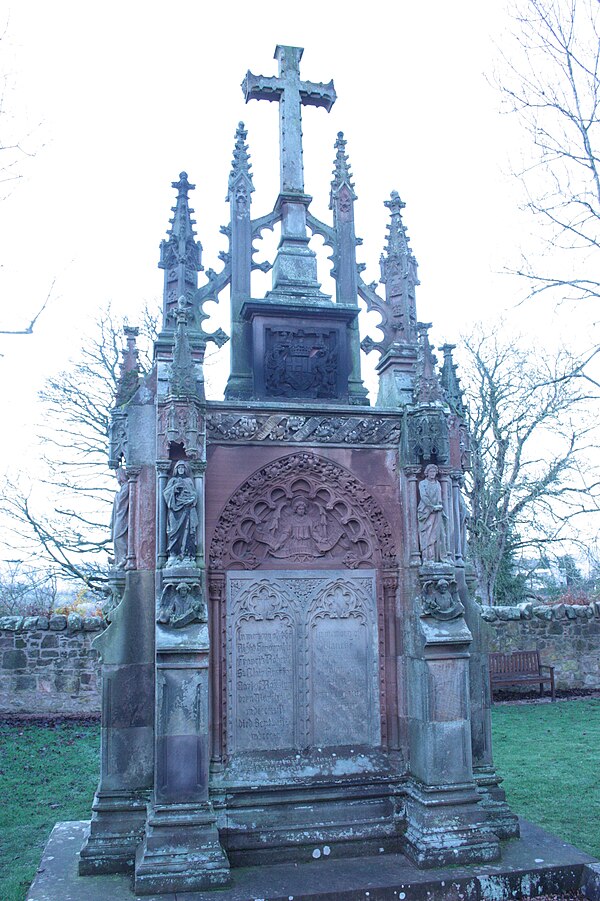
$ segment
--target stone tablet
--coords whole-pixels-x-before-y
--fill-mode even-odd
[[[378,652],[375,575],[372,571],[338,572],[263,571],[259,573],[229,573],[227,597],[228,707],[228,749],[229,753],[359,744],[375,746],[380,745],[380,726],[378,676]]]

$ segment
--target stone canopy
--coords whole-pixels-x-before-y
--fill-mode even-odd
[[[113,526],[115,544],[110,625],[96,643],[103,661],[102,765],[91,824],[80,858],[80,874],[133,872],[136,894],[216,889],[228,884],[235,867],[278,861],[310,861],[316,848],[341,857],[401,851],[422,867],[498,860],[501,839],[518,835],[518,821],[508,808],[492,760],[487,669],[467,554],[462,479],[469,466],[469,443],[451,345],[444,345],[441,371],[416,308],[417,266],[403,221],[404,204],[395,191],[386,203],[390,217],[381,263],[381,285],[364,283],[356,257],[355,194],[344,135],[335,140],[329,223],[312,215],[302,166],[302,113],[316,128],[320,114],[304,111],[306,105],[330,109],[336,98],[334,85],[300,78],[301,48],[277,46],[278,75],[245,75],[244,99],[277,102],[280,125],[280,190],[271,213],[253,216],[251,164],[245,126],[237,126],[228,190],[231,220],[222,230],[230,243],[219,272],[203,269],[186,172],[172,185],[177,197],[158,265],[164,270],[163,316],[151,373],[141,376],[131,328],[111,420],[110,464],[120,479]],[[230,288],[230,373],[223,401],[205,399],[203,364],[207,342],[227,342],[224,332],[206,333],[204,305]],[[335,297],[322,293],[311,238],[317,234],[331,250]],[[371,406],[361,377],[360,349],[380,352],[378,401]],[[359,297],[381,317],[381,340],[359,339]],[[275,227],[281,236],[272,266],[254,261],[254,240]],[[251,296],[252,270],[272,268],[272,288],[262,297]]]

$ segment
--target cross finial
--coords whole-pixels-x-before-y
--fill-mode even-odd
[[[302,150],[301,105],[323,106],[329,111],[337,98],[332,80],[326,84],[300,80],[300,62],[303,52],[303,48],[277,45],[274,57],[279,62],[279,77],[257,76],[248,71],[242,84],[242,89],[247,103],[250,99],[279,101],[280,127],[280,169],[281,193],[304,193]]]

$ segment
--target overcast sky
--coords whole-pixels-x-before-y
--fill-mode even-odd
[[[31,455],[36,393],[46,377],[67,364],[96,310],[109,302],[133,323],[141,304],[161,297],[162,272],[155,267],[175,195],[170,186],[183,168],[197,186],[193,199],[205,266],[219,269],[218,252],[227,245],[218,228],[229,220],[225,197],[235,129],[240,118],[247,124],[255,181],[253,216],[271,210],[278,191],[278,116],[276,103],[245,103],[239,86],[248,67],[256,74],[277,74],[273,53],[277,43],[303,46],[302,77],[316,81],[334,79],[338,98],[331,112],[309,107],[303,114],[306,191],[315,197],[311,210],[329,222],[328,200],[336,132],[344,130],[357,191],[356,228],[364,243],[358,258],[367,264],[366,281],[377,279],[388,214],[382,203],[395,188],[406,203],[405,220],[419,265],[418,318],[434,322],[434,341],[455,340],[474,321],[508,309],[508,317],[537,341],[542,319],[544,342],[555,340],[557,326],[552,311],[515,308],[520,286],[500,272],[518,261],[519,248],[528,239],[518,210],[519,186],[509,172],[509,157],[519,150],[519,134],[510,116],[501,115],[498,90],[490,81],[506,21],[505,3],[476,0],[417,2],[371,0],[352,11],[348,3],[291,3],[115,2],[21,1],[0,4],[0,22],[6,22],[0,71],[6,78],[0,136],[5,144],[16,135],[32,155],[19,163],[20,180],[3,184],[10,194],[0,203],[1,328],[25,326],[56,279],[52,301],[30,337],[0,337],[3,423],[10,423],[11,439],[3,443],[0,465]],[[269,287],[258,275],[254,294]],[[326,291],[328,264],[319,272]]]

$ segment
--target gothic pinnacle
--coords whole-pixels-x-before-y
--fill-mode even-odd
[[[386,241],[385,253],[389,259],[394,255],[412,256],[406,229],[403,223],[401,211],[405,208],[405,204],[401,199],[397,191],[391,191],[390,200],[384,201],[384,205],[390,210],[390,222],[387,226],[388,235]]]
[[[342,131],[338,132],[335,144],[336,155],[334,163],[333,178],[331,185],[332,193],[338,191],[344,183],[352,190],[353,199],[357,199],[353,192],[354,184],[351,180],[352,174],[346,149],[347,142]]]
[[[199,287],[196,273],[203,270],[201,261],[202,245],[196,238],[194,226],[196,221],[190,216],[194,211],[189,205],[189,191],[195,189],[195,185],[190,183],[186,172],[180,172],[179,181],[172,182],[172,186],[177,192],[176,204],[171,209],[174,215],[169,221],[171,226],[167,232],[168,238],[163,240],[160,245],[160,253],[159,268],[165,270],[165,277],[163,303],[163,327],[173,327],[172,319],[177,298],[181,295],[191,297]]]
[[[235,182],[240,175],[245,175],[249,182],[251,191],[254,191],[251,169],[250,156],[248,152],[248,144],[246,143],[247,133],[244,123],[240,121],[236,130],[231,173],[230,171],[228,186],[230,191]]]
[[[446,400],[452,411],[459,416],[463,416],[465,411],[462,392],[460,385],[460,380],[456,375],[457,367],[453,360],[452,353],[456,345],[445,343],[438,349],[444,353],[443,364],[440,379]]]

